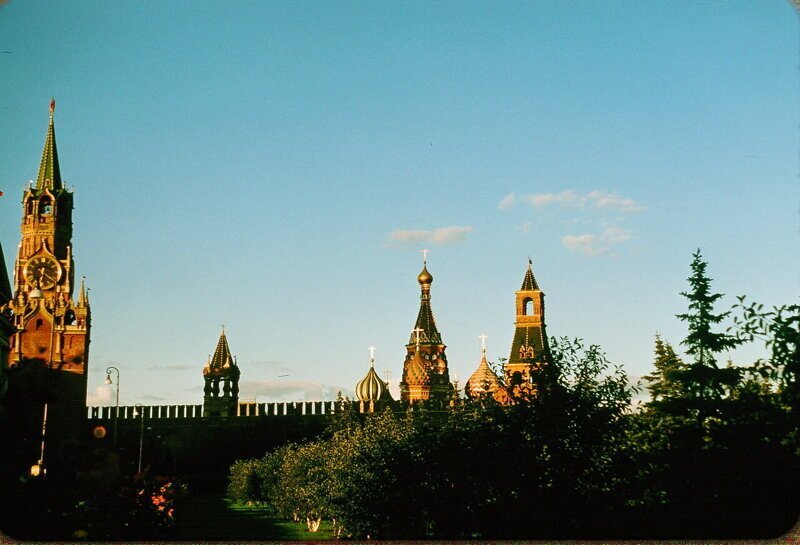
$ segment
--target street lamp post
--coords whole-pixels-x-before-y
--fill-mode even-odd
[[[116,448],[117,442],[117,430],[118,426],[119,406],[119,400],[120,380],[119,371],[115,366],[111,366],[106,369],[107,375],[105,380],[105,384],[109,385],[113,383],[111,376],[111,370],[115,371],[116,375],[116,402],[114,418],[114,424],[113,443]]]
[[[136,415],[140,416],[140,437],[139,448],[138,469],[138,473],[142,474],[141,473],[142,469],[142,460],[143,442],[144,420],[144,413],[142,404],[136,404],[135,407]]]

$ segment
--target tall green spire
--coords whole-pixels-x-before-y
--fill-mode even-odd
[[[54,120],[55,100],[51,98],[50,107],[50,120],[43,152],[36,183],[37,190],[48,188],[55,191],[63,188],[58,159],[54,127]]]

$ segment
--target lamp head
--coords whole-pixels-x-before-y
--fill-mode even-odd
[[[104,382],[107,385],[109,385],[113,383],[112,378],[111,380],[110,372],[108,372]]]

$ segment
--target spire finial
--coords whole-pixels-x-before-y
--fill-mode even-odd
[[[488,336],[484,334],[478,336],[481,340],[481,348],[482,354],[484,354],[485,356],[486,348],[486,340]]]
[[[49,110],[51,121],[53,117],[56,104],[54,97],[51,97],[51,100],[49,106]]]
[[[529,269],[532,265],[532,260],[530,256],[528,258]]]
[[[85,285],[85,276],[82,276],[81,279],[79,294],[78,302],[78,306],[82,307],[86,305],[87,301],[87,295]]]
[[[423,264],[426,265],[427,261],[427,256],[430,251],[431,250],[425,249],[424,249],[420,251],[423,255]]]
[[[374,367],[374,361],[375,347],[373,346],[368,347],[368,349],[370,352],[370,361],[371,367]]]
[[[421,328],[417,327],[413,331],[415,334],[415,342],[417,350],[419,349],[420,341],[420,334],[425,331]]]

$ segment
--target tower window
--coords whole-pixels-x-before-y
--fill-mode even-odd
[[[36,322],[36,330],[40,330],[43,325],[43,320],[41,319],[37,319]]]
[[[40,214],[45,215],[50,215],[52,212],[52,204],[49,198],[43,198],[40,202],[39,211],[40,209]]]
[[[527,298],[523,301],[523,305],[522,314],[525,315],[533,315],[534,313],[534,304],[532,299],[531,298]]]

